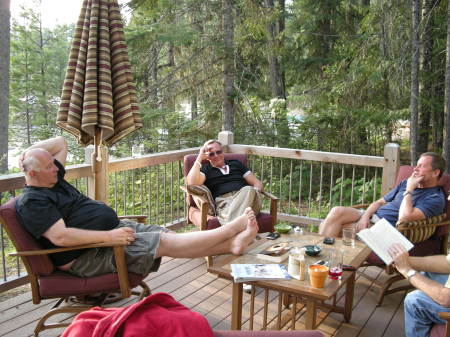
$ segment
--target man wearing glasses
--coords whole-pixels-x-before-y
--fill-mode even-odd
[[[223,225],[242,215],[247,207],[251,207],[256,215],[259,213],[261,206],[260,192],[262,191],[262,184],[249,169],[238,160],[225,160],[221,143],[216,140],[208,140],[200,149],[198,156],[187,177],[187,183],[190,185],[205,185],[211,192],[216,204],[216,208],[219,222]]]

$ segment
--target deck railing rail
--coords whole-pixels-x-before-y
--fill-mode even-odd
[[[399,152],[397,144],[386,144],[383,157],[368,156],[250,145],[233,144],[222,140],[226,152],[249,154],[249,167],[263,183],[265,189],[280,198],[278,220],[309,226],[318,224],[331,207],[338,205],[349,205],[366,202],[371,203],[393,187],[399,164]],[[121,215],[132,214],[147,214],[149,223],[177,228],[186,224],[185,198],[180,188],[184,184],[183,169],[183,157],[188,154],[197,153],[199,148],[186,149],[111,160],[108,164],[109,185],[107,202]],[[26,273],[19,259],[7,256],[14,249],[1,226],[0,293],[27,283]],[[93,177],[91,164],[78,164],[67,167],[66,178],[85,194],[92,195]],[[25,182],[23,174],[0,175],[0,203],[6,202],[9,198],[20,194]],[[268,205],[262,207],[267,209]]]

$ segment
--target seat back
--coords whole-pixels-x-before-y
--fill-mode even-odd
[[[30,235],[19,222],[16,215],[15,205],[17,198],[13,198],[4,204],[0,206],[0,220],[17,251],[24,251],[41,250],[42,248],[35,238]],[[40,255],[38,256],[32,256],[24,257],[23,260],[28,273],[39,275],[49,275],[53,272],[55,268],[53,263],[47,255]]]

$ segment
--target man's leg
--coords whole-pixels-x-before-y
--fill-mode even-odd
[[[446,312],[450,312],[450,308],[448,308],[441,306],[435,302],[423,292],[418,290],[415,290],[407,295],[404,302],[405,322],[405,331],[406,337],[428,337],[431,328],[433,324],[444,324],[447,322],[441,319],[440,319],[437,313],[442,311]]]
[[[258,231],[258,227],[254,213],[249,207],[245,213],[227,225],[212,230],[179,234],[173,233],[162,233],[156,255],[156,257],[167,256],[176,258],[199,257],[226,253],[241,254],[246,247],[253,241]],[[243,226],[246,229],[242,230]]]
[[[238,191],[230,193],[225,195],[225,197],[220,196],[216,198],[216,207],[218,214],[218,219],[222,226],[232,221],[238,217],[249,207],[253,209],[255,215],[259,214],[261,207],[261,200],[260,193],[255,190],[253,186],[245,186]]]
[[[342,230],[343,228],[352,224],[358,221],[361,217],[361,213],[359,210],[349,207],[337,206],[332,208],[323,222],[319,226],[319,234],[329,237],[336,237],[341,236]]]

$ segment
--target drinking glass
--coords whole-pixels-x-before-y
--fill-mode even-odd
[[[340,280],[342,275],[343,253],[340,249],[338,249],[330,251],[329,260],[329,278],[335,280]]]

